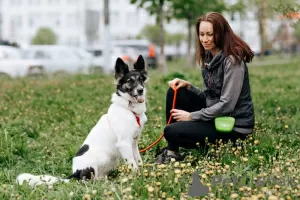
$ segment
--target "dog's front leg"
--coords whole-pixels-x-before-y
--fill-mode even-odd
[[[137,165],[141,165],[142,166],[143,164],[140,154],[138,147],[138,139],[134,139],[132,145],[133,152],[135,160],[137,164]]]
[[[116,145],[119,150],[120,153],[123,159],[125,160],[126,164],[131,165],[134,170],[136,170],[138,168],[137,164],[135,160],[132,146],[131,141],[125,140],[119,140]]]

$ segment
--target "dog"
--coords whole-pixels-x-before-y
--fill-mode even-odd
[[[22,185],[25,180],[31,186],[43,184],[51,185],[59,181],[66,182],[73,178],[79,180],[96,179],[100,179],[108,175],[108,173],[116,167],[121,159],[134,170],[137,170],[139,165],[144,165],[138,147],[138,139],[140,138],[143,127],[147,121],[146,113],[146,91],[145,84],[148,78],[143,57],[140,54],[131,71],[121,58],[116,59],[115,70],[116,92],[112,94],[111,103],[107,113],[100,117],[100,119],[90,132],[72,161],[72,175],[65,179],[58,178],[47,175],[34,175],[26,173],[20,174],[17,178],[17,183]]]

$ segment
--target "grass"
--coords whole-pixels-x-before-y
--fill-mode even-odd
[[[86,136],[102,114],[106,112],[109,105],[111,95],[115,90],[112,77],[104,75],[81,75],[48,79],[19,79],[2,81],[0,87],[0,199],[157,199],[193,199],[185,196],[192,182],[191,174],[195,171],[199,174],[202,182],[210,187],[210,192],[202,198],[209,199],[259,199],[298,199],[300,194],[299,175],[300,140],[299,135],[300,126],[299,99],[300,88],[299,83],[300,69],[296,61],[288,64],[254,67],[249,68],[250,74],[251,88],[255,109],[256,120],[255,133],[235,148],[231,143],[218,145],[209,144],[209,151],[183,150],[189,155],[185,161],[181,163],[174,162],[168,165],[153,166],[155,147],[142,155],[145,165],[136,174],[132,174],[129,169],[122,165],[116,170],[115,176],[102,181],[73,182],[66,184],[57,184],[53,186],[40,186],[33,189],[26,185],[18,186],[15,182],[17,175],[24,172],[36,174],[47,174],[64,177],[70,174],[72,157],[76,153]],[[162,75],[155,71],[150,72],[150,80],[147,86],[148,92],[147,112],[148,120],[139,143],[140,149],[146,146],[159,137],[165,125],[165,93],[168,87],[166,82],[174,77],[184,78],[201,87],[202,79],[199,69],[183,68],[184,64],[180,60],[169,64],[169,73]],[[224,179],[231,176],[239,178],[240,184],[230,183]],[[223,177],[223,183],[213,184],[216,176]],[[272,182],[262,181],[263,178],[271,178]],[[165,146],[165,141],[160,141],[160,147]],[[288,178],[293,181],[288,182]]]

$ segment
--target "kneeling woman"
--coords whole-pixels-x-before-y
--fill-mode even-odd
[[[159,157],[157,158],[156,163],[164,163],[173,158],[178,161],[183,160],[183,158],[179,153],[179,147],[191,149],[197,147],[197,142],[201,146],[205,146],[205,139],[207,138],[209,143],[213,143],[221,139],[225,142],[229,140],[234,142],[238,139],[245,139],[248,134],[252,133],[254,126],[254,110],[251,96],[247,65],[245,64],[253,60],[254,53],[246,43],[234,34],[230,26],[224,17],[218,13],[212,12],[201,17],[197,20],[196,29],[199,38],[197,46],[197,62],[202,65],[201,71],[204,82],[204,86],[203,91],[196,87],[188,81],[176,78],[168,83],[170,87],[167,93],[166,102],[166,119],[168,120],[171,114],[173,122],[165,127],[164,132],[168,145]],[[232,116],[235,120],[234,128],[231,132],[227,133],[218,132],[215,127],[214,119],[220,116]],[[177,89],[176,109],[172,109],[173,89]]]

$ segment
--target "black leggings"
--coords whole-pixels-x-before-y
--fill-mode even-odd
[[[202,147],[205,147],[205,138],[207,138],[207,142],[215,144],[216,140],[222,139],[223,142],[230,140],[234,142],[238,139],[245,139],[246,135],[233,131],[230,133],[221,133],[215,130],[214,121],[189,121],[177,122],[173,119],[170,124],[165,127],[164,132],[164,136],[168,143],[167,150],[178,151],[180,147],[190,149]],[[185,88],[181,88],[177,91],[176,108],[190,112],[201,110],[201,109],[206,107],[205,99],[202,99],[198,96]],[[172,105],[174,93],[173,89],[169,88],[166,97],[166,121],[168,122],[170,115],[170,110],[172,109]]]

